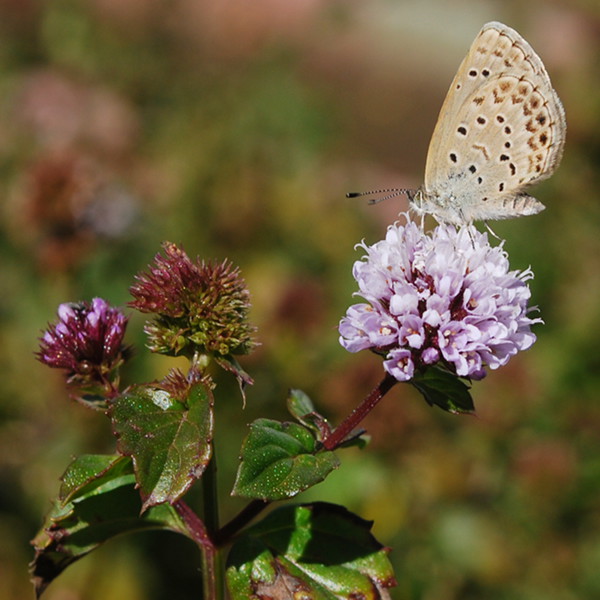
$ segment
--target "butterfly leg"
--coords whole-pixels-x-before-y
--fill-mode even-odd
[[[475,240],[472,229],[472,224],[467,224],[462,227],[465,227],[467,230],[468,234],[471,241],[472,247],[474,248],[476,247]]]
[[[499,241],[503,241],[502,240],[492,229],[487,221],[484,221],[484,224],[489,233],[496,239]]]

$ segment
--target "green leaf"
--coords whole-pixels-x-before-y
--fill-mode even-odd
[[[174,398],[165,390],[148,386],[135,387],[113,401],[110,411],[114,432],[119,439],[118,448],[121,453],[132,457],[136,478],[143,501],[143,509],[165,502],[174,503],[186,492],[193,482],[201,476],[211,457],[213,428],[213,398],[210,390],[204,383],[196,383],[190,388],[185,405]]]
[[[314,431],[318,441],[325,439],[331,432],[331,428],[325,418],[317,412],[311,400],[302,390],[292,389],[289,393],[287,401],[287,406],[289,411],[301,424]]]
[[[188,535],[186,528],[173,508],[165,504],[151,508],[140,516],[141,503],[139,494],[135,488],[134,477],[131,471],[131,460],[122,457],[93,455],[76,459],[67,469],[63,477],[63,485],[61,489],[61,500],[56,500],[42,528],[32,542],[35,549],[35,558],[29,566],[37,597],[42,593],[49,583],[71,564],[84,556],[112,537],[120,534],[149,529],[167,529]],[[65,502],[66,496],[72,500]]]
[[[429,405],[436,405],[446,411],[456,414],[474,414],[475,409],[471,395],[469,390],[470,386],[465,383],[465,380],[446,370],[438,367],[431,367],[422,372],[416,373],[410,382],[414,387],[420,391]]]
[[[124,484],[134,484],[135,480],[131,459],[120,455],[81,455],[72,461],[61,478],[62,484],[59,495],[59,499],[63,504],[88,495],[99,494]],[[110,476],[104,477],[107,472]]]
[[[371,436],[363,429],[359,429],[352,432],[336,448],[340,448],[357,447],[362,450],[371,442]]]
[[[236,542],[229,555],[227,567],[227,581],[232,600],[285,600],[292,598],[319,600],[351,600],[358,599],[373,600],[390,598],[387,589],[396,584],[392,568],[385,549],[370,533],[372,522],[366,521],[339,506],[327,503],[315,503],[305,505],[285,506],[272,512],[262,521],[246,530],[245,535]]]
[[[251,424],[249,433],[242,446],[241,461],[232,493],[234,495],[263,500],[278,500],[291,497],[323,480],[331,471],[339,466],[339,461],[332,451],[317,451],[317,441],[313,433],[307,428],[298,424],[265,419],[258,419]]]

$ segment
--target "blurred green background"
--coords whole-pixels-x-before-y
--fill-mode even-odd
[[[368,450],[342,452],[343,467],[302,497],[342,503],[374,523],[378,540],[391,547],[399,585],[392,594],[398,600],[570,600],[600,597],[600,426],[598,334],[600,330],[600,5],[597,0],[514,1],[206,0],[0,0],[0,272],[4,291],[0,296],[0,395],[0,600],[31,598],[26,565],[33,556],[29,544],[72,456],[86,452],[112,452],[114,447],[107,420],[66,399],[61,376],[34,361],[37,337],[61,302],[102,296],[114,304],[126,304],[133,275],[148,264],[164,239],[183,244],[189,255],[230,260],[240,265],[251,292],[260,348],[242,363],[256,380],[244,411],[233,382],[220,379],[216,430],[224,521],[245,504],[228,497],[246,424],[259,416],[285,418],[284,400],[288,387],[302,387],[332,421],[337,422],[380,380],[381,361],[366,352],[351,356],[338,346],[336,326],[352,299],[354,244],[363,239],[373,244],[406,205],[402,198],[373,206],[343,197],[347,190],[420,185],[428,142],[447,88],[478,29],[491,19],[514,26],[542,56],[565,107],[569,129],[565,156],[557,175],[534,190],[548,208],[542,215],[496,224],[515,268],[534,268],[533,295],[546,324],[537,328],[538,344],[474,387],[478,417],[456,417],[428,407],[409,386],[397,386],[365,422],[374,440]],[[199,598],[198,556],[192,543],[169,533],[150,533],[115,540],[69,569],[46,591],[47,600]],[[127,337],[139,350],[123,377],[129,382],[159,378],[178,361],[150,355],[143,349],[142,318],[134,314]]]

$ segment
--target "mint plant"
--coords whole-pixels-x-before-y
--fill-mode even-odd
[[[325,479],[340,463],[339,450],[352,445],[365,446],[368,441],[359,423],[398,381],[413,385],[429,403],[451,412],[468,413],[474,410],[469,388],[472,379],[479,379],[536,340],[529,327],[540,320],[527,317],[530,272],[509,271],[507,255],[473,228],[437,227],[430,235],[408,220],[405,226],[391,225],[385,240],[365,249],[368,254],[353,267],[364,303],[351,306],[340,324],[340,343],[351,352],[368,349],[382,357],[383,379],[338,427],[332,427],[302,390],[290,390],[287,400],[290,421],[259,418],[252,423],[240,449],[240,461],[231,493],[249,502],[229,523],[220,524],[213,438],[215,398],[219,392],[210,373],[221,367],[237,379],[243,397],[252,380],[237,360],[257,347],[255,330],[248,321],[249,293],[238,269],[228,262],[192,261],[183,250],[168,242],[132,286],[130,308],[152,315],[145,326],[150,352],[188,358],[188,371],[173,370],[162,380],[121,387],[119,372],[134,355],[124,341],[128,317],[102,299],[59,306],[58,319],[42,336],[37,358],[48,366],[64,370],[69,396],[108,418],[116,441],[113,455],[80,455],[68,466],[52,508],[33,542],[36,554],[30,568],[37,597],[67,567],[116,535],[150,529],[166,529],[191,538],[201,550],[203,589],[197,595],[205,600],[285,600],[387,599],[395,581],[388,551],[371,535],[371,523],[337,505],[324,502],[301,504],[284,503],[258,518],[271,503],[287,500]],[[184,498],[195,483],[202,487],[202,509],[199,514]]]

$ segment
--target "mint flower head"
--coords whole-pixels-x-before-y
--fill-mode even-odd
[[[339,326],[341,346],[352,352],[368,348],[384,357],[384,370],[399,381],[409,381],[419,372],[437,364],[458,376],[473,379],[482,379],[486,374],[486,368],[495,369],[506,364],[513,355],[530,347],[536,339],[530,327],[542,319],[529,317],[530,290],[526,282],[533,277],[532,270],[510,271],[508,257],[502,246],[490,247],[487,236],[472,226],[458,228],[447,224],[438,226],[428,234],[407,218],[406,225],[394,224],[389,227],[385,238],[371,246],[360,244],[367,254],[354,264],[353,273],[365,302],[351,306]]]
[[[252,336],[254,329],[248,322],[247,317],[250,305],[248,291],[238,269],[228,261],[218,262],[192,261],[185,252],[174,244],[167,242],[163,245],[165,256],[157,254],[154,265],[147,271],[136,276],[137,282],[129,289],[134,299],[129,305],[145,313],[155,313],[154,319],[146,324],[145,329],[149,339],[149,346],[152,351],[169,355],[183,355],[208,354],[217,358],[248,353],[255,345]]]
[[[123,341],[128,319],[119,309],[111,307],[106,301],[100,298],[94,298],[92,302],[68,303],[61,304],[58,309],[59,319],[57,323],[49,325],[40,342],[40,348],[36,355],[41,362],[51,367],[67,370],[68,383],[87,386],[98,384],[105,386],[110,390],[109,375],[128,358],[129,348],[123,345]]]

